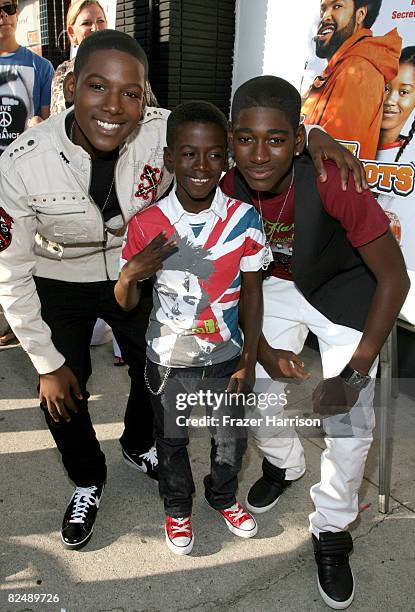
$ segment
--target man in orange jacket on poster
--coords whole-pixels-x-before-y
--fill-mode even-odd
[[[319,124],[333,137],[349,144],[352,152],[362,159],[375,159],[381,124],[385,84],[396,76],[401,48],[401,38],[395,29],[383,36],[374,37],[370,29],[378,15],[382,0],[320,0],[320,21],[316,37],[316,55],[320,58],[325,58],[329,61],[322,75],[315,78],[313,83],[305,96],[302,109],[307,124]]]

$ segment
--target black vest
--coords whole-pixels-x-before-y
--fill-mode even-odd
[[[316,173],[314,165],[308,155],[302,155],[299,159],[295,159],[295,202],[292,271],[295,284],[310,304],[334,323],[363,331],[369,309],[376,286],[376,279],[364,263],[357,250],[351,245],[341,224],[327,213],[322,204],[316,184]],[[247,184],[237,169],[235,173],[233,197],[252,203],[251,193]]]

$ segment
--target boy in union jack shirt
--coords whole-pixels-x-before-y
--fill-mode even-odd
[[[154,275],[154,303],[147,333],[146,383],[152,396],[159,467],[159,485],[166,512],[166,543],[175,554],[191,553],[194,539],[190,520],[194,487],[187,451],[188,433],[184,423],[191,411],[191,404],[178,413],[177,394],[205,390],[242,392],[252,387],[262,318],[261,268],[265,242],[260,218],[254,207],[224,195],[217,185],[225,166],[227,122],[225,116],[214,106],[206,102],[190,102],[178,106],[168,118],[165,166],[175,174],[176,184],[170,195],[135,216],[130,223],[123,258],[128,261],[122,270],[115,291],[118,303],[126,310],[134,309],[140,298],[140,281]],[[234,427],[224,442],[218,427],[212,429],[211,471],[204,481],[206,498],[211,507],[220,513],[231,531],[241,537],[253,537],[257,531],[256,522],[236,500],[237,476],[246,447],[246,437]],[[243,342],[238,323],[244,331]]]

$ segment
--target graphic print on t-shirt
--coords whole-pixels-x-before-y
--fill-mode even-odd
[[[141,251],[163,230],[168,241],[176,241],[177,249],[163,261],[163,266],[154,279],[153,309],[147,331],[148,357],[156,363],[178,367],[202,366],[227,361],[239,354],[242,342],[238,324],[238,305],[241,286],[241,272],[257,271],[261,265],[264,240],[259,216],[252,206],[226,198],[218,189],[211,209],[197,214],[185,213],[173,192],[157,204],[143,211],[130,223],[126,245],[123,251],[123,258],[128,260],[136,253]]]
[[[32,68],[27,66],[2,64],[0,67],[0,153],[24,131],[28,119],[34,114],[32,98],[31,92],[33,91],[34,79],[34,72]]]
[[[235,232],[234,240],[238,241],[238,236],[243,233],[242,226],[238,228],[239,215],[235,215],[235,224],[224,224],[213,219],[216,232],[211,233],[212,222],[203,225],[204,234],[197,240],[190,225],[185,222],[180,223],[169,231],[169,239],[177,242],[177,251],[164,260],[162,273],[157,275],[154,299],[155,319],[151,317],[146,339],[152,338],[150,354],[155,360],[169,355],[169,361],[178,365],[202,365],[213,362],[217,358],[222,362],[234,357],[240,350],[241,338],[237,324],[238,301],[240,289],[239,265],[235,266],[234,258],[239,262],[243,250],[244,241],[237,245],[242,251],[238,256],[235,252],[235,246],[226,247],[225,243],[233,228]],[[236,276],[239,281],[232,287]],[[212,357],[219,350],[220,356]],[[223,262],[218,267],[218,259]],[[225,265],[225,260],[229,260],[229,265]]]

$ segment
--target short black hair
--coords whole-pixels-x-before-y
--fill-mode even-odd
[[[134,38],[123,32],[110,29],[105,29],[93,33],[82,41],[77,52],[73,70],[75,77],[78,77],[83,67],[87,62],[92,54],[99,51],[110,50],[112,49],[126,53],[137,59],[144,67],[146,81],[148,74],[148,60],[146,54],[140,44]]]
[[[383,0],[353,0],[354,4],[355,11],[363,6],[367,6],[367,13],[365,18],[363,22],[363,27],[367,28],[371,28],[373,24],[378,16],[381,6]]]
[[[301,106],[301,98],[299,93],[296,88],[287,81],[279,77],[268,75],[261,76],[253,78],[242,84],[236,91],[233,97],[231,115],[233,124],[235,124],[241,111],[248,108],[257,107],[276,109],[284,113],[295,132],[299,126]]]
[[[189,123],[200,123],[217,125],[223,132],[225,146],[227,141],[227,136],[228,122],[223,112],[213,104],[209,102],[201,100],[195,100],[182,103],[173,109],[168,118],[166,140],[168,148],[173,148],[178,130],[183,125]]]

